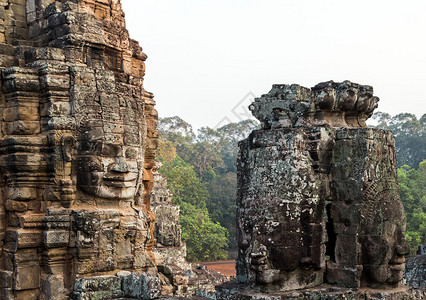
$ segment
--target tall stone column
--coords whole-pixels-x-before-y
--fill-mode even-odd
[[[327,263],[327,282],[349,287],[368,286],[378,288],[397,287],[402,283],[404,268],[404,256],[410,252],[405,239],[405,212],[399,197],[399,190],[397,180],[394,138],[391,132],[377,129],[369,129],[339,128],[336,133],[336,143],[333,155],[331,171],[332,176],[331,189],[333,200],[329,206],[330,221],[334,224],[330,234],[333,238],[335,247],[333,255]]]
[[[155,102],[152,95],[143,88],[146,56],[137,42],[131,39],[125,27],[124,14],[119,0],[90,0],[68,1],[40,0],[0,1],[0,27],[0,45],[1,88],[0,95],[1,130],[0,135],[0,164],[2,175],[0,182],[0,299],[56,299],[103,297],[119,297],[126,296],[116,275],[119,271],[148,272],[155,277],[156,266],[149,252],[153,238],[152,229],[154,218],[150,208],[150,191],[153,182],[152,171],[157,140]]]
[[[285,291],[316,286],[326,282],[339,286],[355,288],[365,286],[390,288],[401,285],[404,257],[408,250],[404,235],[405,217],[402,205],[398,195],[394,142],[391,132],[366,128],[365,121],[377,106],[378,98],[373,95],[373,88],[346,81],[342,83],[326,82],[309,89],[296,85],[274,85],[270,92],[257,99],[250,107],[254,115],[261,123],[262,129],[253,131],[247,139],[241,142],[238,164],[237,233],[239,252],[237,263],[237,277],[239,282],[248,283],[264,291]]]

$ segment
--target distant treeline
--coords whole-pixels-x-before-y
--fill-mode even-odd
[[[164,163],[160,171],[168,180],[168,186],[173,194],[173,202],[181,207],[182,238],[187,243],[188,260],[194,261],[218,260],[227,258],[228,248],[236,248],[235,233],[236,235],[235,202],[237,186],[236,163],[239,141],[247,137],[250,132],[258,126],[258,121],[248,120],[229,124],[217,129],[203,127],[195,134],[191,125],[178,117],[160,118],[159,125],[160,141],[156,159]],[[372,117],[377,124],[375,127],[392,130],[396,139],[396,150],[401,196],[407,215],[407,238],[413,253],[421,243],[426,243],[426,113],[418,120],[415,115],[406,113],[393,116],[379,112]]]

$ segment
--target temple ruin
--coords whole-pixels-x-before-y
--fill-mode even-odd
[[[223,287],[215,294],[215,285],[227,279],[185,262],[186,248],[182,241],[178,207],[171,203],[171,195],[154,159],[157,142],[157,114],[153,97],[143,86],[146,56],[137,42],[128,36],[120,0],[0,0],[0,129],[0,300],[40,300],[149,299],[194,295],[220,299],[266,299],[275,293],[304,297],[304,292],[327,283],[337,291],[311,292],[313,296],[326,293],[334,300],[343,295],[357,295],[359,288],[378,288],[389,292],[393,299],[423,299],[424,293],[406,295],[403,279],[404,256],[409,251],[404,237],[405,216],[398,192],[395,164],[394,138],[390,132],[366,127],[365,121],[373,112],[378,101],[371,87],[348,82],[326,82],[309,89],[296,85],[275,85],[270,93],[259,98],[250,107],[263,126],[240,144],[238,201],[237,206],[239,256],[237,264],[238,289]],[[263,294],[254,296],[243,291],[246,287]]]
[[[227,278],[186,262],[186,249],[181,237],[178,207],[170,202],[171,196],[165,185],[166,181],[153,169],[156,165],[154,159],[157,146],[157,114],[152,94],[143,88],[146,56],[137,42],[129,38],[120,0],[12,0],[0,1],[0,65],[1,79],[0,102],[1,127],[0,136],[0,164],[2,175],[0,183],[0,299],[39,300],[136,299],[152,299],[164,296],[188,296],[215,293],[214,284],[223,282]],[[157,218],[151,208],[152,197]],[[154,189],[154,175],[157,181]]]
[[[91,299],[96,296],[126,296],[122,290],[120,278],[115,276],[120,270],[151,274],[150,280],[155,283],[156,265],[151,251],[154,245],[153,232],[153,215],[150,209],[150,192],[153,182],[152,171],[157,140],[155,103],[152,94],[143,89],[146,56],[137,42],[129,38],[120,1],[90,0],[70,1],[15,0],[0,2],[2,25],[0,35],[1,90],[0,95],[0,113],[2,117],[0,139],[1,182],[0,215],[0,299],[69,299]]]
[[[356,297],[353,299],[379,299],[366,297],[361,290],[366,288],[383,292],[381,299],[421,299],[425,294],[407,295],[403,279],[404,256],[410,252],[405,238],[405,213],[398,193],[394,139],[391,132],[379,129],[367,128],[365,122],[372,114],[379,100],[373,93],[372,87],[346,81],[339,84],[331,81],[319,84],[311,89],[296,85],[274,85],[270,92],[257,99],[250,107],[253,114],[261,123],[261,129],[253,131],[248,138],[240,143],[240,153],[238,163],[237,230],[239,252],[237,263],[237,281],[250,287],[252,292],[236,291],[242,287],[221,289],[218,299],[232,299],[280,296],[284,299],[295,297],[312,299],[328,295],[329,299],[347,299],[342,297]],[[256,291],[264,294],[253,296]],[[320,290],[308,290],[316,287]]]

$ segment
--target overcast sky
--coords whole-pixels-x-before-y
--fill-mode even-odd
[[[252,0],[122,0],[130,36],[139,41],[148,57],[146,64],[145,88],[154,93],[158,111],[161,117],[178,115],[196,128],[204,126],[214,127],[226,120],[237,121],[242,118],[252,98],[268,92],[273,84],[297,83],[310,88],[320,82],[330,80],[338,81],[349,80],[362,84],[373,85],[376,96],[380,97],[379,110],[393,114],[401,112],[410,112],[420,116],[426,112],[426,0]]]

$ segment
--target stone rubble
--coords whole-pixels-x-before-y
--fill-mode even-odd
[[[409,258],[408,258],[406,262],[405,275],[407,281],[407,285],[416,288],[422,288],[426,289],[426,255],[421,255]]]

